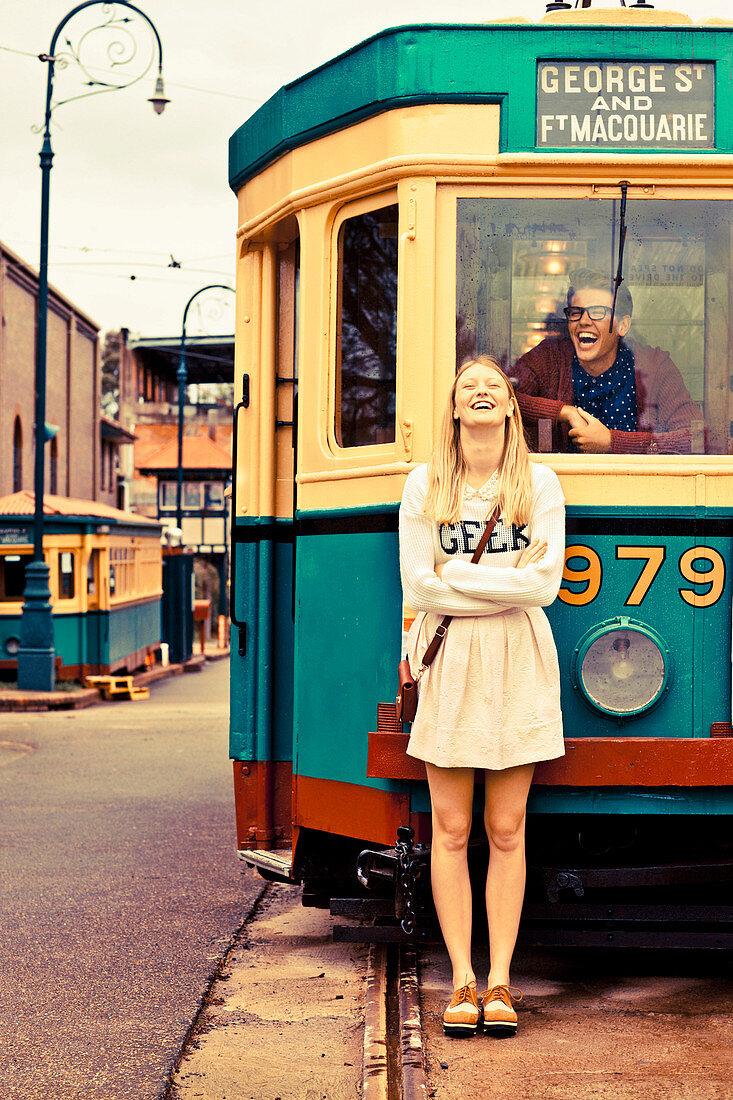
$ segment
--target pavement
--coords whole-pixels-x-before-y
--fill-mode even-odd
[[[302,889],[280,884],[268,884],[250,921],[238,935],[199,1018],[165,1100],[359,1100],[362,1081],[364,1001],[368,951],[366,945],[334,943],[331,932],[333,919],[328,911],[301,907]]]
[[[227,752],[228,661],[208,663],[198,675],[181,675],[153,684],[149,701],[117,701],[78,711],[2,714],[0,725],[0,1098],[11,1100],[154,1100],[163,1095],[199,1010],[238,931],[245,925],[265,885],[258,877],[245,875],[236,854],[231,765]]]
[[[519,1023],[518,1036],[505,1041],[481,1034],[467,1040],[445,1037],[441,1017],[452,990],[450,966],[444,949],[436,947],[421,951],[421,1000],[429,1087],[434,1100],[480,1097],[493,1100],[640,1100],[725,1100],[733,1094],[733,979],[725,952],[565,948],[543,950],[518,947],[514,957],[511,980],[523,993],[523,1001],[516,1006]],[[486,949],[476,951],[480,990],[484,990],[488,958]]]
[[[53,692],[31,691],[21,691],[16,688],[3,688],[0,680],[0,712],[29,712],[82,709],[105,701],[100,691],[89,687],[63,687]],[[229,659],[230,647],[222,649],[212,643],[207,643],[204,653],[194,653],[188,662],[181,664],[171,663],[167,665],[157,664],[133,676],[134,686],[144,686],[186,672],[200,671],[207,662]],[[139,703],[145,700],[134,700]]]

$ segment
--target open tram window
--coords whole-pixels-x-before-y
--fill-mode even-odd
[[[733,264],[733,203],[689,200],[639,200],[630,194],[626,213],[627,231],[624,259],[624,279],[617,303],[614,334],[608,334],[610,309],[596,308],[594,320],[578,307],[608,307],[616,262],[619,202],[613,199],[514,199],[460,198],[457,205],[457,363],[481,351],[494,353],[508,374],[516,378],[528,437],[535,450],[629,453],[730,453],[731,434],[729,404],[731,370],[731,268]],[[608,446],[578,446],[571,437],[568,407],[586,410],[608,430],[598,435]],[[575,285],[574,313],[566,319],[567,293]]]
[[[338,251],[339,257],[336,356],[335,436],[338,446],[346,448],[395,442],[398,216],[397,204],[359,214],[344,221],[339,230]]]
[[[25,573],[26,567],[31,561],[31,556],[27,554],[6,554],[0,556],[0,602],[7,601],[19,602],[23,600],[25,585]]]

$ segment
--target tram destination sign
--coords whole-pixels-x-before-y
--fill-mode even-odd
[[[537,146],[543,148],[610,150],[624,148],[650,148],[676,150],[715,148],[714,107],[715,63],[575,61],[538,61],[537,82]]]
[[[3,526],[0,530],[0,545],[12,545],[25,544],[31,542],[30,528],[26,526]]]

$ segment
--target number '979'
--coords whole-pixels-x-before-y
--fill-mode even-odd
[[[725,562],[718,550],[705,546],[694,546],[684,551],[679,557],[678,570],[683,582],[687,582],[691,587],[679,586],[678,591],[683,601],[696,608],[706,608],[715,604],[724,592],[726,577]],[[566,547],[562,586],[559,591],[559,599],[569,605],[584,606],[594,601],[600,592],[603,578],[603,568],[600,556],[591,547],[575,544]],[[667,547],[663,546],[616,546],[616,560],[638,560],[642,565],[638,578],[625,599],[625,606],[639,607],[647,596],[667,556]],[[565,582],[584,586],[579,592],[565,586]],[[584,564],[578,567],[571,564],[579,558]]]

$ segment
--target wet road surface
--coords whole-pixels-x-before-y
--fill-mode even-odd
[[[262,888],[261,881],[244,875],[236,857],[231,772],[227,749],[228,661],[219,661],[198,672],[153,684],[149,701],[104,704],[73,712],[0,715],[0,840],[0,1094],[4,1100],[97,1100],[150,1100],[161,1096],[214,971]]]

